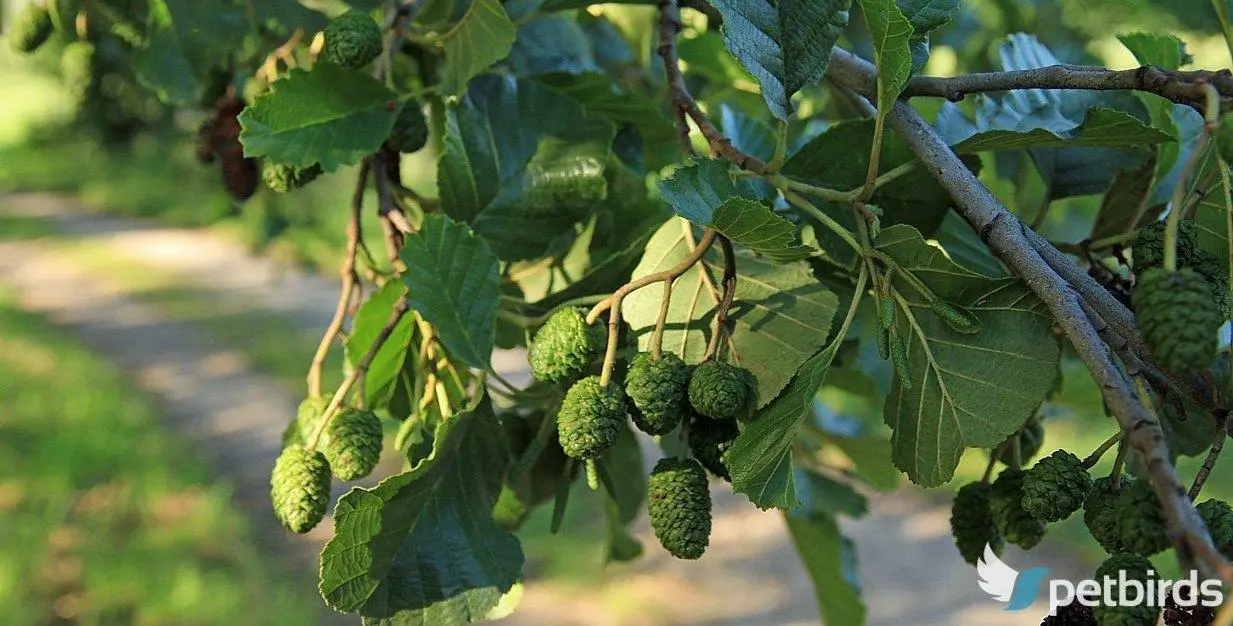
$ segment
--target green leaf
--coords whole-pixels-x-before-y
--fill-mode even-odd
[[[735,293],[736,304],[730,312],[730,333],[726,346],[730,361],[748,369],[756,375],[760,407],[774,399],[805,362],[819,350],[825,341],[837,309],[838,298],[819,282],[805,262],[777,265],[742,252],[737,253],[738,278]],[[701,262],[675,280],[663,342],[663,350],[676,353],[689,362],[700,362],[705,351],[710,324],[719,295],[709,285],[718,285],[722,272],[722,261],[718,249],[712,248]],[[670,220],[653,236],[641,261],[632,276],[636,278],[672,267],[689,255],[691,248],[685,236],[688,223],[683,220]],[[662,289],[657,285],[633,292],[625,299],[623,312],[642,350],[649,350],[651,333],[659,312]]]
[[[791,97],[803,87],[818,82],[825,71],[831,50],[848,22],[851,0],[717,0],[713,2],[724,18],[722,29],[726,47],[758,81],[768,108],[775,117],[785,121],[794,112]]]
[[[929,244],[911,227],[895,226],[883,230],[875,246],[925,283],[937,296],[976,315],[983,329],[975,334],[956,333],[929,309],[929,301],[899,276],[894,285],[908,306],[899,309],[894,330],[907,343],[907,372],[897,371],[884,408],[885,419],[893,430],[892,449],[894,463],[917,484],[934,487],[950,480],[965,447],[994,447],[1027,420],[1043,402],[1057,376],[1059,349],[1052,333],[1052,321],[1039,301],[1019,279],[990,279],[954,264],[941,249]],[[903,376],[911,377],[911,387],[904,385]]]
[[[785,518],[792,541],[812,581],[822,620],[825,624],[839,624],[859,626],[865,623],[866,613],[856,569],[856,550],[852,542],[842,535],[836,521],[830,516],[797,512],[785,513]]]
[[[518,27],[516,40],[509,55],[509,64],[518,76],[532,76],[553,73],[577,74],[587,72],[595,72],[599,70],[591,50],[589,40],[576,19],[562,14],[544,15]]]
[[[701,159],[678,169],[660,182],[661,194],[679,215],[700,226],[711,226],[735,242],[776,261],[785,262],[804,259],[816,253],[811,247],[796,243],[796,226],[759,202],[746,196],[753,193],[747,182],[733,180],[725,162],[714,159]]]
[[[1040,128],[1025,131],[1003,130],[990,130],[976,134],[953,147],[956,152],[962,154],[994,150],[1009,150],[1052,147],[1122,147],[1148,145],[1176,141],[1176,137],[1146,124],[1137,118],[1124,112],[1107,108],[1093,107],[1086,112],[1082,123],[1069,129],[1056,131]]]
[[[1008,275],[1007,271],[981,240],[973,228],[955,211],[948,212],[936,234],[937,241],[947,251],[948,255],[960,265],[972,269],[985,276],[992,277],[1003,277]]]
[[[1229,257],[1229,242],[1228,213],[1233,211],[1233,200],[1230,200],[1233,190],[1228,188],[1220,174],[1221,163],[1215,162],[1212,169],[1213,185],[1210,192],[1205,195],[1195,208],[1194,221],[1197,227],[1197,238],[1200,248],[1215,258],[1221,268],[1227,268]]]
[[[400,257],[407,267],[402,279],[408,288],[408,301],[412,309],[435,327],[439,338],[454,359],[474,368],[487,368],[491,358],[499,297],[498,260],[485,243],[467,227],[439,214],[426,216],[419,231],[407,236]]]
[[[454,623],[484,616],[520,577],[523,558],[516,539],[495,525],[490,515],[508,460],[508,453],[488,400],[482,396],[463,412],[446,418],[437,426],[432,453],[409,471],[386,479],[373,488],[354,488],[340,499],[334,511],[335,534],[322,551],[320,591],[330,606],[342,612],[354,612],[392,624],[417,623]]]
[[[959,12],[959,0],[897,0],[898,6],[913,28],[913,34],[908,42],[912,57],[912,72],[919,72],[928,61],[930,44],[930,32],[943,26],[955,18]]]
[[[799,503],[791,454],[791,447],[797,431],[809,415],[817,392],[835,355],[822,350],[805,362],[781,394],[757,413],[737,439],[728,453],[728,464],[734,492],[746,494],[752,503],[762,509],[777,508],[786,510],[796,507]]]
[[[364,378],[365,405],[369,408],[381,408],[389,401],[409,348],[414,326],[412,316],[407,315],[402,318],[374,357]],[[390,318],[395,304],[407,291],[405,285],[398,281],[391,281],[370,296],[357,312],[345,345],[347,360],[351,367],[355,368],[372,347],[377,337]]]
[[[656,146],[675,146],[676,132],[674,124],[665,113],[663,103],[640,93],[619,90],[611,78],[603,73],[589,72],[575,75],[559,73],[537,76],[536,80],[579,104],[587,117],[608,121],[620,125],[632,125],[636,127],[644,142]]]
[[[146,28],[148,45],[134,53],[134,68],[140,82],[155,93],[163,102],[174,103],[196,102],[204,89],[203,81],[216,62],[227,59],[240,38],[235,33],[243,33],[248,27],[244,14],[220,0],[150,0]]]
[[[791,178],[819,186],[844,191],[860,187],[865,181],[875,124],[874,120],[865,119],[835,124],[800,148],[784,165],[782,173]],[[882,224],[906,223],[932,235],[953,203],[948,193],[925,168],[918,168],[878,188],[869,202],[884,209]],[[884,134],[878,174],[884,174],[897,167],[916,161],[916,157],[904,141],[895,133]],[[964,162],[974,171],[979,171],[979,158],[965,155]],[[842,214],[851,215],[850,207],[841,207]]]
[[[469,81],[495,63],[509,55],[516,38],[517,29],[498,0],[474,0],[464,16],[448,31],[442,35],[441,42],[444,48],[445,58],[440,86],[443,95],[450,96],[461,94],[466,90]]]
[[[836,516],[841,514],[856,518],[863,517],[868,511],[868,499],[857,491],[850,480],[841,480],[838,473],[831,475],[803,469],[797,469],[799,512],[815,515]]]
[[[311,71],[293,70],[284,78],[272,83],[270,92],[261,96],[238,116],[242,127],[240,138],[247,156],[264,158],[298,167],[308,167],[318,162],[327,171],[334,171],[340,166],[354,164],[378,149],[388,136],[398,111],[396,95],[368,74],[327,63],[317,63]]]
[[[1138,223],[1147,224],[1155,220],[1157,213],[1144,205],[1153,185],[1153,175],[1157,168],[1158,159],[1154,156],[1137,170],[1124,170],[1118,173],[1104,196],[1089,238],[1098,239],[1125,233],[1136,227]]]
[[[456,220],[468,222],[502,260],[519,260],[540,257],[557,238],[573,231],[575,224],[589,216],[607,197],[606,174],[614,131],[611,123],[587,118],[578,104],[534,81],[484,75],[473,81],[466,97],[447,113],[445,143],[438,170],[438,184],[444,210]]]
[[[864,13],[873,42],[877,72],[878,94],[877,100],[878,118],[883,119],[897,99],[912,72],[912,58],[909,45],[909,41],[913,34],[913,27],[894,0],[860,0],[860,5]]]
[[[491,516],[509,456],[500,433],[478,425],[461,443],[456,459],[445,468],[436,488],[422,506],[417,521],[398,549],[383,580],[360,610],[366,624],[389,626],[419,626],[427,624],[453,624],[483,621],[501,612],[504,597],[521,580],[524,555],[517,537],[495,524]]]
[[[1123,44],[1136,58],[1141,65],[1149,65],[1172,71],[1179,69],[1181,65],[1193,62],[1193,57],[1187,52],[1185,43],[1175,35],[1164,33],[1152,33],[1137,32],[1117,35],[1117,37]]]

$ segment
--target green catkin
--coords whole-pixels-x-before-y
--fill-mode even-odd
[[[953,330],[960,333],[971,333],[977,331],[979,328],[978,324],[967,314],[963,312],[941,299],[933,299],[930,304],[931,310]]]
[[[908,360],[906,344],[900,335],[894,335],[891,339],[890,349],[892,357],[894,368],[898,374],[898,378],[902,386],[906,389],[911,390],[913,386],[908,365]]]
[[[894,326],[896,318],[896,305],[894,299],[887,295],[880,296],[881,313],[880,318],[881,324],[883,329],[888,330]]]

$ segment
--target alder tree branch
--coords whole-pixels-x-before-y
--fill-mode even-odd
[[[659,0],[658,6],[660,14],[659,27],[660,42],[657,51],[663,61],[674,112],[677,118],[679,138],[688,146],[688,126],[684,121],[685,116],[691,119],[698,127],[713,153],[733,163],[742,169],[765,174],[768,170],[767,164],[759,159],[740,150],[710,120],[689,91],[680,67],[675,40],[682,28],[678,0]]]
[[[712,326],[712,333],[703,360],[710,360],[716,357],[723,337],[726,331],[728,319],[728,311],[733,303],[737,277],[735,252],[730,239],[723,235],[718,235],[717,239],[720,243],[724,259],[724,267],[722,279],[722,296],[716,307],[716,311]]]
[[[1227,414],[1216,420],[1216,428],[1213,443],[1203,464],[1197,472],[1191,487],[1187,496],[1193,501],[1197,499],[1204,485],[1211,473],[1222,452],[1225,442],[1228,437],[1228,416]]]
[[[1140,400],[1134,384],[1120,367],[1081,304],[1080,297],[1063,276],[1082,272],[1071,259],[1058,259],[1062,272],[1055,270],[1032,243],[1029,231],[970,171],[924,119],[906,101],[898,101],[888,115],[889,124],[904,139],[923,164],[952,197],[960,214],[972,225],[989,248],[1020,277],[1043,302],[1093,376],[1105,400],[1140,457],[1164,509],[1171,536],[1184,567],[1196,559],[1227,582],[1233,582],[1233,566],[1213,546],[1211,538],[1180,481],[1170,459],[1167,444],[1158,420]],[[876,70],[872,64],[837,47],[831,56],[827,77],[856,91],[868,99],[876,99]]]
[[[1102,67],[1060,64],[1040,68],[969,74],[953,77],[918,76],[910,79],[903,93],[904,97],[926,96],[958,101],[970,93],[1039,88],[1046,89],[1129,90],[1153,93],[1177,103],[1188,105],[1202,112],[1205,102],[1204,85],[1212,85],[1219,91],[1222,109],[1233,105],[1233,74],[1229,70],[1209,71],[1167,71],[1150,65],[1128,70],[1111,70]]]
[[[351,202],[351,213],[346,227],[347,237],[346,249],[341,273],[342,283],[338,302],[333,317],[326,330],[312,360],[307,377],[309,396],[316,399],[322,395],[321,383],[324,364],[330,350],[341,330],[352,299],[352,295],[359,279],[356,269],[356,260],[357,252],[362,241],[361,218],[364,191],[366,187],[370,169],[370,159],[364,159],[360,165],[356,183]]]
[[[307,449],[315,449],[322,434],[330,422],[337,414],[347,395],[366,374],[375,358],[391,335],[401,320],[410,310],[405,296],[398,300],[392,308],[390,317],[376,337],[373,343],[354,369],[347,377],[335,392],[323,413],[322,418],[307,441]]]

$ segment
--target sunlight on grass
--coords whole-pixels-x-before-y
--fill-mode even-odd
[[[313,624],[316,602],[309,586],[278,571],[254,546],[245,517],[231,507],[229,487],[214,481],[188,445],[160,431],[152,404],[125,385],[116,371],[39,319],[14,308],[10,300],[0,293],[0,395],[0,510],[6,529],[0,536],[0,603],[10,624],[56,623],[229,624]]]

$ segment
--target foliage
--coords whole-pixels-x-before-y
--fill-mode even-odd
[[[984,543],[1030,548],[1080,506],[1101,543],[1122,545],[1151,522],[1138,552],[1163,551],[1168,533],[1189,542],[1193,522],[1155,499],[1181,493],[1169,462],[1210,448],[1213,415],[1222,415],[1217,388],[1216,328],[1227,315],[1230,174],[1213,142],[1223,96],[1216,76],[1175,72],[1191,60],[1181,39],[1167,33],[1128,33],[1119,38],[1127,53],[1150,67],[1133,75],[1057,66],[1080,29],[964,33],[976,12],[955,0],[766,1],[660,2],[651,10],[578,1],[356,2],[327,16],[288,0],[245,6],[229,0],[157,0],[138,7],[64,1],[48,15],[53,43],[73,45],[66,77],[83,97],[97,92],[96,58],[106,58],[171,107],[208,109],[197,156],[218,167],[233,197],[253,204],[259,161],[274,192],[318,186],[317,173],[356,175],[354,199],[333,226],[344,249],[339,306],[309,369],[307,400],[322,415],[294,430],[289,455],[322,451],[338,477],[368,474],[383,431],[407,461],[405,471],[345,493],[335,507],[335,535],[322,554],[320,590],[328,605],[375,624],[458,623],[502,616],[517,601],[525,557],[514,530],[551,501],[553,530],[564,522],[574,481],[600,492],[607,533],[594,541],[614,561],[642,552],[627,527],[645,505],[659,541],[676,557],[698,558],[710,540],[709,470],[760,509],[781,508],[829,622],[859,625],[865,615],[848,541],[835,520],[865,513],[863,487],[885,488],[890,464],[922,487],[946,485],[971,449],[988,452],[986,476],[961,490],[952,519],[962,558],[973,562]],[[1097,453],[1056,452],[1027,469],[1040,444],[1041,414],[1062,401],[1074,354],[1090,369],[1118,421]],[[311,468],[283,468],[275,478],[275,506],[299,533],[320,519],[326,467],[313,455]],[[939,42],[958,50],[965,38],[997,50],[995,68],[968,50],[958,68],[1016,71],[945,79],[924,77]],[[879,412],[886,428],[835,429],[819,416],[816,399],[838,391]],[[515,387],[490,369],[495,349],[527,347],[537,382]],[[1188,278],[1187,314],[1171,314],[1179,297],[1161,298],[1152,275]],[[630,422],[655,437],[665,453],[649,479]],[[322,385],[324,358],[342,338],[346,360],[338,387]],[[1119,449],[1110,478],[1094,482],[1088,472],[1113,448]],[[1125,305],[1131,290],[1144,326],[1145,351]],[[1029,25],[1021,8],[1002,6],[1004,25]],[[1122,486],[1128,455],[1148,474]],[[403,180],[408,161],[429,184]],[[1107,89],[1073,90],[1094,75]],[[1022,80],[1010,90],[979,82]],[[1170,201],[1168,226],[1152,227]]]

